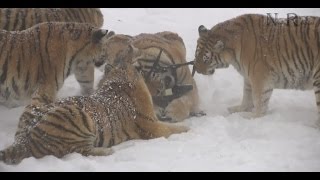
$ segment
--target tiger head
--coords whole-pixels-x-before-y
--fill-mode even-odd
[[[143,80],[143,78],[135,66],[134,66],[130,63],[133,57],[133,50],[132,46],[126,46],[128,47],[124,49],[119,52],[118,53],[116,58],[114,64],[106,63],[104,71],[104,75],[99,84],[98,87],[102,87],[101,86],[106,83],[104,82],[111,83],[123,84],[123,88],[136,84],[137,81],[142,80]],[[133,87],[133,86],[129,88],[129,89]]]
[[[139,58],[146,59],[152,59],[155,57],[149,57],[150,52],[146,52],[147,50],[137,48],[134,44],[134,37],[126,35],[121,34],[117,34],[109,38],[106,47],[105,56],[106,54],[107,63],[112,64],[117,64],[117,60],[120,54],[123,54],[129,45],[132,50],[132,58],[122,58],[126,61],[133,64],[136,68],[141,73],[150,92],[152,96],[158,96],[162,93],[167,89],[171,88],[176,84],[175,79],[172,72],[169,70],[166,72],[150,72],[150,70],[145,70],[145,64],[140,62]],[[154,53],[158,56],[158,48]]]
[[[72,26],[67,27],[68,31],[65,39],[70,39],[66,42],[68,45],[68,52],[76,52],[71,55],[70,59],[74,59],[74,61],[77,67],[84,68],[88,67],[88,64],[93,63],[97,67],[99,67],[105,63],[105,59],[106,44],[108,39],[115,34],[113,31],[109,31],[104,29],[100,29],[88,26],[88,25],[79,23]]]
[[[92,42],[98,46],[103,50],[99,52],[97,57],[94,60],[95,66],[98,67],[99,67],[105,63],[106,58],[105,53],[107,49],[106,44],[110,37],[112,37],[115,33],[113,31],[103,30],[98,30],[94,32],[92,36]]]
[[[114,62],[117,58],[117,57],[122,50],[126,49],[129,44],[131,43],[132,37],[127,35],[119,34],[118,34],[109,38],[105,46],[106,48],[105,53],[106,59],[109,64],[114,64]],[[130,61],[133,59],[129,59]]]
[[[216,36],[209,31],[205,26],[202,25],[198,27],[199,37],[197,41],[197,48],[195,54],[195,62],[194,67],[197,72],[202,74],[209,75],[214,73],[216,68],[226,68],[230,65],[222,58],[222,53],[225,49],[225,44],[222,39],[219,38],[219,36]]]

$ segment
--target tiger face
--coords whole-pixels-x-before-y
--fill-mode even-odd
[[[173,88],[176,83],[175,79],[172,73],[173,72],[168,71],[163,73],[153,72],[152,71],[148,77],[148,73],[150,72],[144,72],[142,71],[143,76],[146,81],[146,84],[152,96],[163,96],[166,89],[170,89]],[[137,67],[140,68],[142,67]]]
[[[143,58],[145,58],[145,56],[142,52],[142,51],[138,49],[133,46],[130,47],[133,49],[133,56],[130,60],[130,58],[125,58],[130,62],[134,60],[133,65],[138,69],[145,79],[148,88],[152,96],[160,96],[165,90],[166,89],[172,88],[175,84],[175,80],[173,74],[169,71],[164,73],[154,72],[150,72],[150,67],[147,67],[144,64],[146,64],[138,59]],[[105,55],[108,62],[108,63],[112,64],[116,63],[117,56],[119,56],[119,54],[123,54],[123,52],[132,41],[133,37],[126,35],[119,34],[109,38],[106,46]],[[153,63],[153,61],[151,65],[152,67]],[[150,64],[146,65],[150,66]],[[153,58],[152,56],[151,59]],[[162,65],[165,66],[167,65]]]
[[[73,57],[77,65],[78,63],[80,67],[87,67],[92,63],[97,67],[99,67],[105,63],[105,61],[106,57],[105,52],[107,48],[106,43],[109,38],[115,34],[113,31],[109,31],[105,29],[97,29],[92,33],[91,42],[84,46],[84,47],[79,43],[78,39],[80,39],[80,37],[74,37],[74,31],[71,27],[70,34],[68,34],[70,41],[68,41],[69,46],[67,46],[71,49],[78,48],[82,48],[82,51],[80,51]],[[84,34],[82,38],[85,39],[85,33],[81,33]],[[81,35],[80,31],[79,34]]]
[[[207,75],[210,75],[214,73],[216,68],[226,68],[230,65],[222,58],[222,53],[225,49],[223,41],[213,35],[209,35],[209,30],[205,27],[202,25],[198,28],[199,34],[199,38],[197,42],[197,46],[195,54],[195,70],[199,73]]]

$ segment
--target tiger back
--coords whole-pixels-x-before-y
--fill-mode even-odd
[[[23,159],[32,156],[38,158],[48,155],[53,155],[60,158],[67,154],[76,152],[86,156],[90,155],[99,156],[108,155],[114,152],[109,147],[131,139],[148,139],[160,137],[167,137],[174,133],[180,133],[185,132],[189,129],[186,127],[158,121],[152,107],[152,99],[147,87],[142,76],[131,64],[127,64],[125,59],[132,58],[132,47],[125,50],[124,56],[118,56],[118,65],[112,66],[105,66],[105,72],[104,76],[99,83],[97,91],[93,94],[85,97],[81,96],[69,97],[50,104],[42,103],[42,105],[31,105],[26,107],[25,111],[20,118],[18,128],[13,145],[0,152],[0,160],[8,164],[17,164]]]
[[[301,90],[314,89],[319,113],[320,113],[320,58],[319,54],[320,48],[320,18],[311,16],[303,17],[297,17],[294,19],[279,19],[275,22],[267,16],[255,14],[245,14],[218,24],[214,26],[209,30],[204,25],[198,26],[199,38],[197,42],[197,49],[195,55],[195,70],[199,73],[207,75],[213,74],[216,69],[228,67],[230,63],[244,78],[243,97],[241,105],[231,107],[228,109],[230,113],[246,111],[245,117],[253,118],[265,115],[267,108],[273,89],[299,89]]]
[[[70,74],[74,74],[80,85],[82,94],[89,94],[93,91],[94,71],[94,65],[98,66],[104,63],[104,43],[113,32],[108,32],[94,27],[89,24],[81,23],[41,23],[26,30],[20,31],[0,31],[0,103],[10,107],[20,105],[30,100],[31,95],[35,93],[44,98],[50,102],[54,100],[57,92],[62,86],[64,81]]]
[[[198,107],[199,101],[198,92],[196,84],[192,76],[189,68],[185,66],[178,68],[176,72],[176,79],[173,72],[159,73],[150,73],[150,79],[146,78],[146,76],[150,71],[155,62],[160,51],[163,50],[162,55],[161,53],[159,64],[162,66],[166,66],[175,64],[186,63],[186,50],[182,39],[178,34],[171,32],[165,31],[153,34],[148,34],[144,33],[136,36],[131,36],[118,34],[110,38],[107,44],[107,51],[106,55],[109,63],[113,64],[116,54],[129,44],[131,44],[135,49],[135,56],[132,62],[143,71],[147,86],[152,96],[160,96],[167,89],[171,89],[175,84],[184,85],[189,84],[193,86],[193,89],[180,97],[173,100],[164,108],[157,104],[161,104],[154,101],[154,107],[156,114],[160,117],[165,116],[170,118],[172,122],[181,121],[191,116],[189,114],[200,112]]]
[[[19,31],[24,30],[33,26],[40,23],[47,22],[72,22],[85,23],[89,23],[98,28],[102,27],[104,21],[103,16],[99,8],[0,8],[0,29],[11,31]]]

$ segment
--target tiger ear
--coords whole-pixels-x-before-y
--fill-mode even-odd
[[[224,43],[220,40],[218,40],[214,46],[213,50],[218,53],[222,51],[224,48]]]
[[[109,38],[115,35],[115,32],[114,31],[110,31],[108,32],[106,37]]]
[[[142,73],[142,69],[141,66],[138,61],[136,61],[132,64],[133,66],[134,67],[135,67],[138,72]]]
[[[137,54],[139,51],[139,49],[137,48],[132,44],[129,45],[130,51],[132,51],[133,54]]]
[[[93,43],[99,43],[102,38],[108,34],[108,30],[100,29],[95,31],[94,31],[92,35],[92,39]]]
[[[198,29],[198,30],[200,36],[208,32],[208,30],[204,25],[200,25]]]

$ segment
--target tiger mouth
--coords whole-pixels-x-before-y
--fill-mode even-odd
[[[210,75],[214,74],[215,70],[216,69],[211,69],[213,70],[209,70],[208,73]]]

